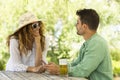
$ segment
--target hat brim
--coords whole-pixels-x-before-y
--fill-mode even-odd
[[[36,20],[32,21],[20,26],[18,26],[18,29],[14,32],[17,32],[26,26],[32,23],[37,22],[42,22],[42,20],[38,19],[40,20]]]

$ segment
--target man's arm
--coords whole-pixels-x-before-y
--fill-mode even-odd
[[[70,67],[68,71],[69,71],[69,75],[74,76],[84,77],[88,77],[90,74],[92,72],[96,69],[103,59],[105,55],[104,46],[100,45],[100,43],[91,43],[91,44],[87,46],[84,56],[83,60],[78,63],[77,65]]]

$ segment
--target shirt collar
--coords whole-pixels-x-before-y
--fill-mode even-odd
[[[89,39],[84,42],[84,45],[87,45],[91,39],[92,39],[99,34],[96,33],[92,35]]]

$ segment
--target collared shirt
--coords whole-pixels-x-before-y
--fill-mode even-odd
[[[90,80],[113,80],[113,78],[112,65],[109,51],[107,43],[103,38],[96,33],[91,37],[91,38],[84,42],[80,50],[80,53],[77,59],[70,64],[67,66],[69,66],[68,68],[68,72],[70,76],[83,77],[88,78]]]
[[[6,65],[6,70],[9,71],[26,71],[29,65],[30,66],[35,66],[35,55],[36,49],[35,44],[34,42],[32,50],[28,51],[27,55],[24,54],[20,55],[20,52],[18,48],[18,40],[13,38],[11,39],[10,40],[10,57]],[[42,52],[43,56],[42,54],[42,60],[47,63],[46,57],[49,44],[49,41],[47,40],[49,40],[47,36],[45,39],[45,45],[46,43],[44,51]]]

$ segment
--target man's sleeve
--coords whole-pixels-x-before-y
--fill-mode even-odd
[[[104,51],[105,53],[104,46],[100,43],[90,43],[87,47],[85,51],[84,57],[82,61],[81,61],[75,66],[70,67],[68,68],[69,70],[68,71],[70,72],[68,72],[70,76],[86,77],[88,77],[90,74],[92,72],[96,69],[103,59],[105,54]]]

